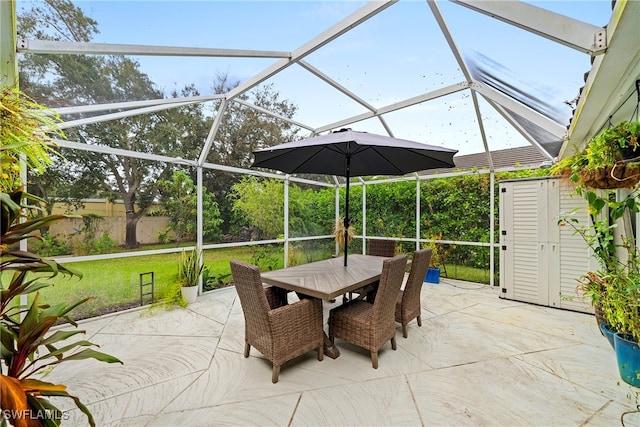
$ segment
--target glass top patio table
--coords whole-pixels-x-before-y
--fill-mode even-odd
[[[383,261],[388,258],[377,256],[353,254],[348,256],[348,266],[344,266],[343,258],[339,257],[261,273],[262,279],[264,283],[325,300],[331,300],[379,280],[381,275]]]

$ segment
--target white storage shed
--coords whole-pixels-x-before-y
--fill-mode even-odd
[[[578,278],[586,272],[597,268],[597,261],[592,257],[592,253],[580,235],[575,234],[571,227],[557,224],[562,215],[576,210],[573,215],[581,224],[587,224],[589,220],[585,199],[575,194],[575,187],[567,180],[556,177],[504,180],[499,184],[500,214],[500,282],[502,298],[570,310],[593,313],[593,308],[589,300],[585,300],[576,293]]]

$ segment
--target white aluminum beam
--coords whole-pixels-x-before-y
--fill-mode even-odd
[[[243,100],[239,98],[235,98],[233,101],[248,107],[259,112],[287,122],[297,126],[308,130],[313,132],[315,128],[302,123],[291,119],[258,106],[249,102]]]
[[[168,104],[184,104],[184,102],[196,103],[209,101],[224,98],[224,95],[217,94],[215,95],[209,95],[178,98],[165,98],[153,100],[135,101],[88,105],[56,108],[51,109],[60,115],[75,114],[126,109]]]
[[[448,86],[401,101],[382,107],[377,110],[378,114],[385,114],[402,109],[427,101],[449,95],[470,88],[469,83],[465,81],[454,84]]]
[[[494,170],[494,167],[490,150],[486,136],[483,119],[482,118],[476,93],[473,91],[471,91],[471,95],[478,124],[482,142],[484,147],[490,172]]]
[[[640,21],[640,1],[617,0],[611,19],[607,26],[608,32],[608,48],[606,53],[595,58],[578,102],[569,130],[568,142],[563,147],[560,158],[566,153],[570,153],[569,147],[581,149],[608,121],[609,117],[620,107],[626,97],[634,90],[635,82],[640,76],[640,34],[637,29]],[[629,120],[631,111],[629,111],[625,120]]]
[[[196,249],[199,254],[199,267],[202,267],[203,259],[202,253],[203,247],[203,227],[204,229],[203,214],[204,209],[203,204],[203,189],[205,188],[203,184],[203,168],[196,168],[197,181],[196,194],[197,200],[196,225]],[[201,273],[198,277],[198,287],[197,294],[201,296],[203,289],[203,277]]]
[[[324,126],[317,128],[317,133],[320,133],[329,130],[340,128],[350,124],[362,121],[374,117],[379,117],[385,114],[415,105],[424,102],[464,90],[469,88],[469,84],[466,82],[462,82],[457,84],[452,85],[427,93],[420,95],[380,108],[375,112],[369,112],[347,118],[343,120],[328,124]]]
[[[472,82],[472,78],[468,68],[452,36],[436,1],[434,0],[426,0],[429,6],[435,19],[439,26],[448,44],[450,49],[468,82]]]
[[[489,16],[571,48],[593,56],[604,53],[607,47],[606,28],[599,27],[516,0],[491,1],[487,0],[450,0],[453,2]]]
[[[228,105],[228,100],[224,99],[220,104],[212,125],[200,154],[198,162],[199,165],[203,165],[206,161],[206,159],[212,147],[219,127],[221,122],[224,117],[224,113]]]
[[[566,131],[565,127],[530,108],[518,101],[493,88],[475,80],[471,87],[471,89],[479,93],[489,100],[491,100],[500,105],[516,113],[562,140],[566,137]]]
[[[288,267],[289,253],[289,176],[288,173],[283,181],[284,191],[283,213],[284,219],[283,224],[284,230],[284,268]]]
[[[100,43],[76,42],[45,40],[28,40],[22,39],[17,42],[17,52],[22,53],[51,54],[71,54],[80,55],[85,54],[108,55],[158,56],[187,57],[224,57],[257,58],[289,58],[291,53],[282,51],[243,50],[235,49],[201,48],[192,47],[160,46]]]
[[[135,158],[152,161],[178,164],[193,167],[197,166],[196,160],[188,160],[177,157],[172,157],[148,153],[122,149],[100,145],[93,145],[89,144],[57,139],[54,139],[54,142],[61,147],[84,151],[121,156]]]
[[[61,123],[58,127],[61,129],[65,129],[90,124],[120,119],[133,116],[150,113],[192,104],[192,102],[181,102],[175,103],[158,105],[148,107],[102,115],[85,118]]]
[[[508,121],[511,126],[516,130],[528,141],[535,147],[536,147],[541,154],[551,161],[555,160],[553,156],[536,140],[533,136],[516,121],[512,117],[502,106],[496,103],[489,99],[485,98],[485,99],[504,119]]]
[[[251,78],[248,79],[228,93],[229,98],[232,99],[258,85],[284,69],[295,63],[324,46],[348,31],[376,15],[399,0],[387,0],[385,1],[371,1],[335,25],[326,30],[316,37],[301,46],[292,52],[290,59],[282,59],[273,64]]]
[[[375,112],[376,108],[363,99],[358,96],[325,74],[305,61],[301,60],[302,61],[298,61],[298,66],[299,65],[318,77],[322,80],[336,89],[350,98],[368,109],[373,112]]]

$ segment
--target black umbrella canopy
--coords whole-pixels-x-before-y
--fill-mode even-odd
[[[349,181],[351,177],[379,175],[397,176],[422,170],[454,167],[453,157],[457,150],[425,144],[418,142],[345,129],[324,135],[282,144],[253,152],[255,159],[251,166],[278,170],[288,173],[307,173],[333,175],[346,177],[346,197],[344,222],[345,230],[345,243],[344,266],[347,267],[347,235],[349,224]]]
[[[288,173],[310,173],[332,175],[347,177],[378,175],[398,176],[417,171],[430,169],[454,167],[453,157],[457,150],[391,137],[349,130],[341,130],[324,135],[282,144],[253,152],[255,160],[252,166],[278,170]]]

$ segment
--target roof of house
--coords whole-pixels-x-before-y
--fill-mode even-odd
[[[536,147],[530,145],[520,147],[491,151],[491,156],[494,169],[519,168],[536,168],[540,167],[542,163],[548,160]],[[454,156],[455,168],[441,169],[436,169],[422,172],[421,174],[426,175],[448,173],[460,170],[483,169],[489,169],[489,164],[487,155],[485,152],[466,155]]]

